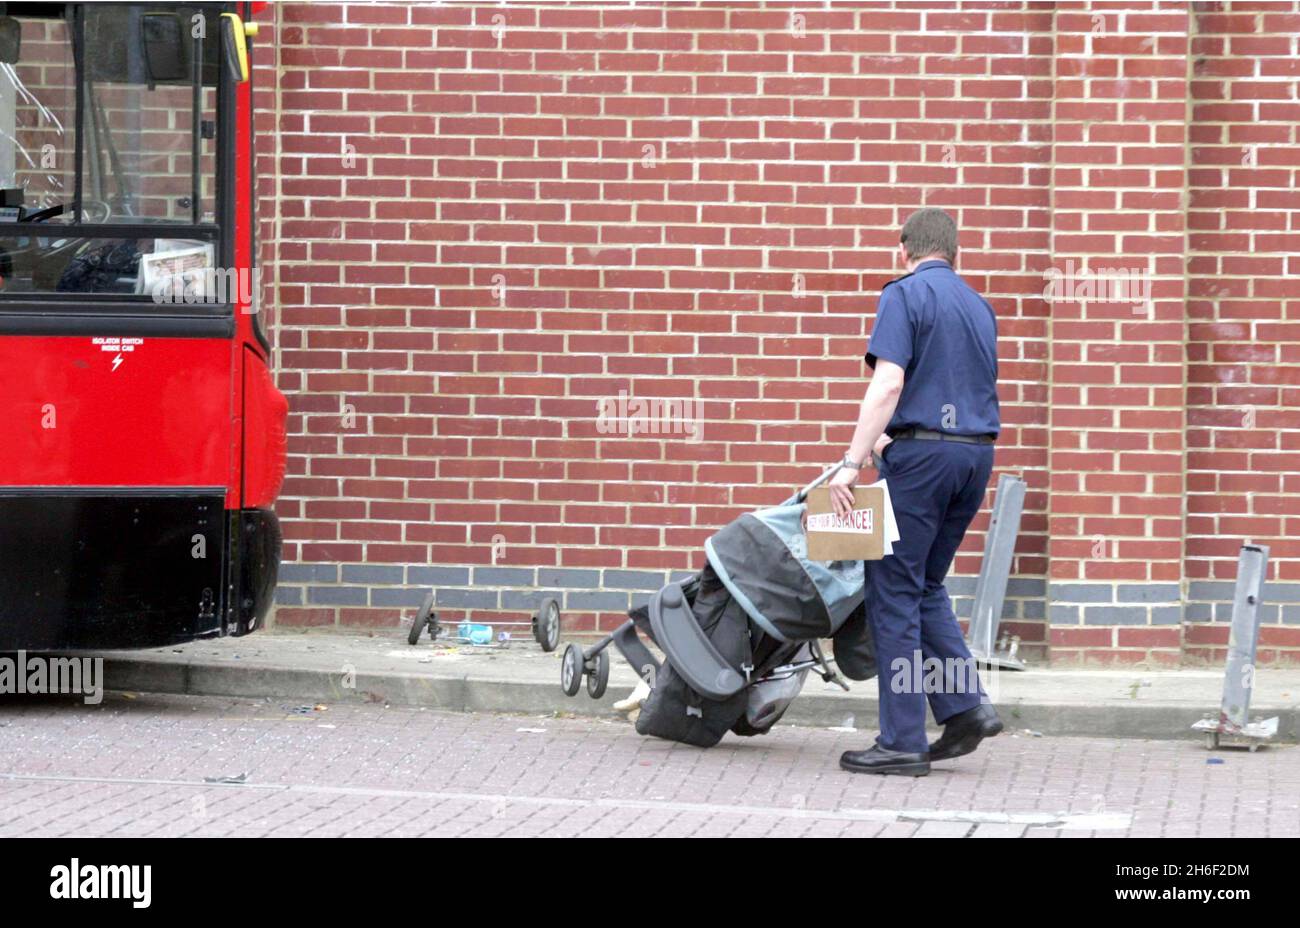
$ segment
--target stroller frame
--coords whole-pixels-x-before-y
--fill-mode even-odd
[[[822,652],[819,640],[792,642],[776,648],[757,666],[743,666],[739,672],[720,656],[696,621],[679,582],[670,582],[653,595],[649,605],[650,635],[676,670],[697,693],[715,700],[727,699],[743,689],[768,681],[784,680],[816,667],[825,682],[833,682],[848,692],[849,687]],[[561,668],[561,687],[567,696],[575,696],[585,678],[588,695],[599,700],[607,690],[609,671],[608,647],[612,644],[651,687],[662,665],[640,639],[634,619],[630,619],[586,650],[573,642],[566,647]],[[832,477],[843,465],[835,464],[781,505],[802,503],[809,492]],[[806,646],[810,656],[802,660],[789,660]]]

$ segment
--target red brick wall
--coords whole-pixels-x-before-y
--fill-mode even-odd
[[[1207,599],[1222,599],[1235,575],[1236,544],[1243,538],[1270,545],[1274,566],[1269,579],[1291,584],[1277,592],[1292,590],[1300,577],[1300,377],[1300,184],[1300,90],[1300,10],[1293,4],[1210,4],[1196,17],[1190,86],[1188,251],[1187,526],[1185,573],[1193,594],[1204,587]],[[1279,659],[1297,644],[1297,605],[1283,606],[1283,627],[1265,628],[1261,636],[1261,660]],[[1226,627],[1198,624],[1188,630],[1187,645],[1218,659],[1227,643]],[[1210,616],[1204,609],[1193,617],[1198,622]]]
[[[1055,603],[1052,634],[1055,658],[1108,651],[1118,659],[1141,649],[1153,661],[1178,661],[1181,631],[1174,612],[1156,613],[1152,603],[1176,610],[1183,566],[1185,299],[1185,150],[1189,15],[1185,7],[1145,13],[1096,12],[1065,4],[1055,15],[1053,112],[1052,255],[1054,268],[1078,268],[1140,283],[1133,302],[1082,295],[1051,301],[1050,355],[1050,574],[1054,590],[1079,590],[1079,606],[1067,595]],[[1123,594],[1141,588],[1145,602]],[[1088,621],[1096,616],[1115,618],[1113,623]]]
[[[922,204],[947,207],[962,225],[960,271],[992,301],[1000,317],[1003,420],[996,470],[1022,474],[1030,485],[1006,617],[1031,657],[1167,663],[1221,637],[1237,548],[1244,538],[1273,545],[1271,580],[1300,582],[1297,398],[1297,303],[1286,288],[1296,260],[1296,5],[1122,5],[1095,16],[1081,4],[836,4],[827,9],[741,4],[311,4],[273,4],[278,62],[261,61],[263,219],[279,317],[280,382],[292,401],[290,476],[281,505],[289,559],[276,620],[279,625],[395,625],[432,585],[448,616],[519,617],[544,589],[562,592],[570,628],[607,627],[666,573],[698,567],[704,538],[740,511],[777,501],[843,451],[864,384],[861,354],[903,217]],[[601,400],[620,396],[698,402],[702,437],[606,434],[598,418]],[[1141,268],[1151,305],[1045,298],[1047,271]],[[1275,646],[1300,649],[1300,605],[1265,614]],[[957,560],[953,589],[967,595],[983,543],[981,515]],[[1256,410],[1251,428],[1233,424],[1243,404]]]

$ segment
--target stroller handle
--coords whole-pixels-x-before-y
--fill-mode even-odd
[[[809,492],[828,480],[843,467],[842,463],[836,463],[827,468],[820,476],[806,486],[795,495],[786,500],[782,505],[791,505],[804,502]],[[878,470],[883,467],[883,463],[878,455],[874,451],[871,456],[871,463]]]
[[[828,480],[837,472],[841,469],[842,464],[836,463],[827,468],[820,476],[806,486],[794,496],[784,502],[782,505],[790,505],[803,502],[806,498],[808,493]]]

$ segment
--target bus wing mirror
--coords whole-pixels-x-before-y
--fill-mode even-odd
[[[237,14],[229,13],[221,13],[222,61],[231,81],[241,83],[249,80],[249,68],[246,36],[252,33]]]
[[[176,15],[169,13],[150,13],[143,14],[141,21],[142,43],[144,49],[146,66],[150,80],[155,83],[184,81],[186,74],[181,21]]]
[[[19,63],[21,44],[21,27],[18,20],[9,16],[0,16],[0,63],[12,65]]]

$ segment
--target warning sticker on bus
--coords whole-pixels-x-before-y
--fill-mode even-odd
[[[108,352],[132,352],[139,346],[143,345],[144,339],[140,338],[120,337],[95,337],[91,339],[93,345],[99,346],[101,351]]]
[[[107,336],[92,338],[92,345],[99,347],[102,352],[112,353],[111,370],[116,371],[122,365],[125,355],[133,353],[136,349],[144,344],[144,338]]]

